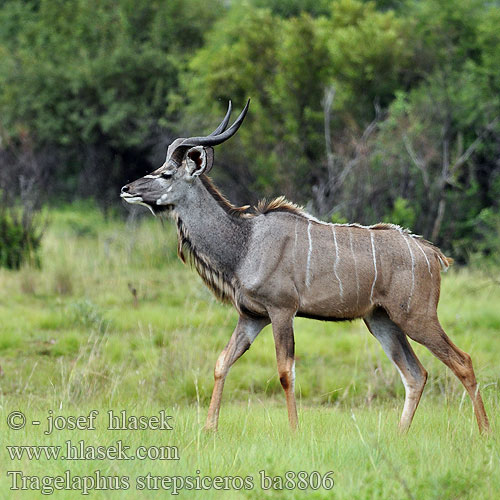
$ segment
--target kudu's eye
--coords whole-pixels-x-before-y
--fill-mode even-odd
[[[173,176],[173,174],[164,172],[164,173],[161,174],[161,177],[164,179],[171,179]]]

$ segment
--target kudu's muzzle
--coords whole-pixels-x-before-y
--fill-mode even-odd
[[[144,203],[150,205],[155,205],[157,199],[161,196],[163,187],[155,178],[151,178],[143,177],[122,187],[120,195],[122,199],[130,203]]]

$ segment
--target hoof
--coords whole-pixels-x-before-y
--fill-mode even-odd
[[[213,433],[217,432],[217,426],[212,424],[205,424],[204,428],[203,426],[203,431],[209,433]]]

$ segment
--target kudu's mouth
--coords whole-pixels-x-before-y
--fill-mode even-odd
[[[156,216],[158,214],[163,212],[172,210],[174,208],[173,205],[153,205],[144,200],[142,196],[132,193],[125,191],[123,187],[120,196],[121,198],[128,203],[132,204],[141,205],[146,207],[150,210],[152,214]]]
[[[143,198],[140,196],[124,192],[121,192],[120,197],[129,203],[134,204],[143,202]]]
[[[133,204],[141,205],[146,207],[150,210],[153,215],[157,215],[156,214],[151,205],[145,202],[142,196],[132,193],[128,192],[128,187],[124,186],[121,191],[120,196],[122,199],[128,203]]]

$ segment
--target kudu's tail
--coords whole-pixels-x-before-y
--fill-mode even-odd
[[[440,265],[443,272],[446,272],[453,263],[454,259],[450,257],[445,256],[443,252],[437,247],[427,240],[422,238],[420,241],[432,249]]]
[[[443,252],[438,248],[433,245],[431,245],[439,262],[441,266],[441,271],[443,272],[447,272],[450,266],[453,264],[454,260],[453,258],[445,256]]]
[[[454,260],[453,258],[447,257],[441,252],[439,251],[438,255],[437,255],[440,262],[442,271],[445,272],[449,269],[449,267],[453,264]]]

